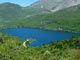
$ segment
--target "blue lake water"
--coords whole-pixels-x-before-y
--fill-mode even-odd
[[[13,35],[14,36],[16,36],[22,38],[31,38],[37,40],[33,42],[29,45],[32,46],[34,47],[35,46],[41,46],[43,43],[48,44],[51,42],[49,41],[57,41],[67,39],[73,36],[80,36],[80,34],[76,33],[68,32],[61,32],[48,30],[39,29],[29,28],[12,28],[8,29],[0,30],[0,32],[1,32]]]

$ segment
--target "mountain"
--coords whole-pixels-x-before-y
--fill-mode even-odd
[[[80,28],[79,30],[80,26],[80,4],[72,6],[67,8],[65,6],[65,8],[55,12],[51,12],[51,11],[45,8],[32,7],[30,6],[26,7],[22,7],[18,5],[10,3],[3,3],[5,4],[0,4],[0,26],[1,30],[3,28],[18,27],[29,27],[33,28],[31,27],[36,28],[41,28],[53,30],[67,31],[80,32]],[[4,22],[7,21],[9,22]],[[65,1],[67,0],[63,0]]]
[[[27,7],[23,7],[16,4],[11,3],[8,2],[0,4],[0,21],[11,21],[9,20],[13,21],[11,20],[16,20],[25,18],[30,17],[37,14],[41,13],[45,13],[47,10],[39,8],[35,8]]]
[[[32,4],[30,7],[45,8],[51,10],[53,12],[54,12],[61,9],[69,7],[80,4],[80,0],[41,0],[37,1],[37,2]]]
[[[4,3],[0,4],[0,21],[2,21],[7,20],[5,21],[10,20],[14,20],[18,18],[19,17],[21,17],[21,11],[22,7],[18,5],[10,3],[6,2],[8,3]]]
[[[61,9],[70,7],[71,6],[78,5],[80,2],[80,0],[41,0],[37,1],[36,3],[34,3],[27,7],[23,7],[16,4],[10,3],[9,2],[3,3],[0,4],[0,21],[10,21],[24,19],[35,16],[35,15],[49,13],[57,11]],[[44,5],[44,3],[45,3],[45,4]]]

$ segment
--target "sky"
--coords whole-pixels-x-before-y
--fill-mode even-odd
[[[33,3],[39,0],[0,0],[0,3],[9,2],[17,4],[25,7],[26,6],[28,6]]]

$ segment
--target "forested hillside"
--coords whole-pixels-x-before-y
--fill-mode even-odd
[[[26,42],[26,39],[22,39],[15,37],[13,37],[9,35],[7,35],[0,33],[0,60],[80,60],[80,38],[78,37],[73,37],[67,40],[64,40],[56,42],[52,42],[48,45],[44,44],[40,47],[31,47],[27,44],[26,46],[23,46],[23,43],[25,40]],[[19,41],[24,41],[22,42]]]

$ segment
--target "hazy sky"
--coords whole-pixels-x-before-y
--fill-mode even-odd
[[[0,0],[0,3],[9,2],[18,4],[22,6],[27,6],[39,0]]]

